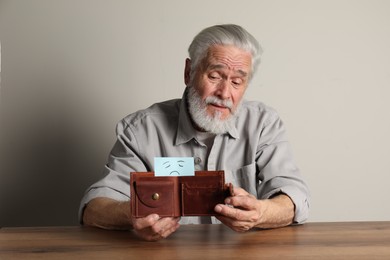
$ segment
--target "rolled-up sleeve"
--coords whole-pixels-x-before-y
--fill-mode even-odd
[[[86,191],[81,201],[78,214],[80,223],[82,223],[82,218],[84,209],[88,202],[97,197],[105,197],[120,201],[125,201],[130,199],[130,189],[129,185],[130,181],[130,172],[139,171],[146,171],[145,166],[138,155],[138,146],[137,141],[134,137],[128,124],[123,120],[117,124],[116,131],[117,139],[109,155],[108,162],[104,167],[103,178],[89,187]]]
[[[295,206],[295,214],[294,223],[303,223],[308,219],[309,211],[309,205],[310,193],[307,185],[302,177],[299,169],[295,163],[290,145],[287,140],[286,131],[283,123],[275,112],[269,118],[267,123],[261,133],[257,154],[257,165],[259,170],[258,177],[260,181],[257,191],[259,198],[269,198],[279,193],[285,194],[291,198]]]

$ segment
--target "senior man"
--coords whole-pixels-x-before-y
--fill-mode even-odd
[[[202,30],[194,39],[189,48],[189,58],[185,60],[184,80],[186,87],[182,98],[162,102],[127,116],[119,122],[116,129],[117,140],[109,156],[104,178],[89,187],[80,204],[80,220],[83,224],[108,229],[133,229],[141,239],[155,241],[167,237],[178,229],[181,224],[214,223],[223,223],[235,231],[242,232],[255,228],[273,228],[286,226],[295,223],[304,223],[308,216],[309,206],[309,191],[294,161],[284,125],[276,111],[260,102],[243,100],[244,93],[260,62],[261,48],[256,39],[239,25],[227,24],[213,26]],[[155,213],[142,218],[131,218],[130,199],[129,172],[154,171],[153,161],[155,157],[195,157],[195,170],[224,170],[226,182],[232,183],[235,188],[234,196],[227,197],[224,204],[215,205],[216,217],[160,217]]]

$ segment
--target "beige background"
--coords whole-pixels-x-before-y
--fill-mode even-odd
[[[239,23],[259,39],[265,51],[259,73],[247,93],[247,98],[263,101],[277,109],[286,123],[297,161],[312,190],[311,221],[390,220],[390,161],[389,157],[390,135],[390,1],[329,0],[325,1],[299,0],[252,0],[143,1],[19,0],[0,0],[1,79],[0,96],[0,226],[57,225],[77,225],[77,211],[80,198],[87,187],[100,177],[109,151],[115,139],[114,129],[116,122],[129,113],[158,101],[180,97],[184,88],[183,79],[183,67],[187,48],[194,35],[204,27],[218,23]]]

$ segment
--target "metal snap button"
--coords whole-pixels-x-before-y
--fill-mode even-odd
[[[152,196],[153,201],[154,200],[158,200],[160,197],[161,196],[157,193],[154,193]]]

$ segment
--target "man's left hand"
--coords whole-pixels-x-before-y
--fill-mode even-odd
[[[235,231],[240,232],[248,231],[254,227],[265,228],[272,228],[286,226],[292,223],[294,215],[294,205],[290,198],[283,194],[277,196],[271,199],[259,200],[254,196],[243,189],[235,186],[234,193],[231,197],[226,198],[225,203],[227,204],[219,204],[215,206],[215,211],[221,215],[216,216],[220,221]]]

